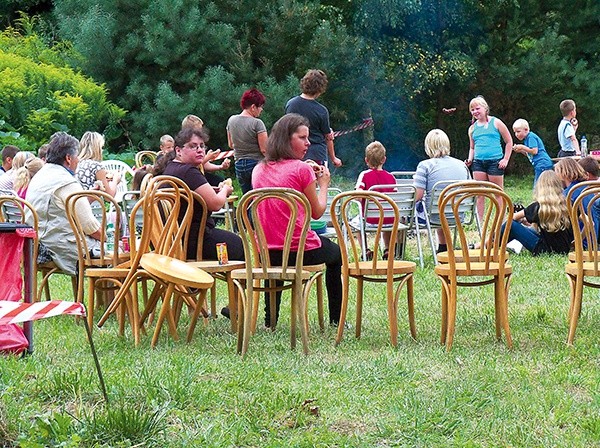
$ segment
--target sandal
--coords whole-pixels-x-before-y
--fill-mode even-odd
[[[389,255],[389,249],[385,249],[382,256],[383,260],[387,260]]]
[[[373,259],[373,255],[374,255],[373,251],[369,249],[367,249],[366,254],[365,253],[367,262],[368,261],[371,261]]]

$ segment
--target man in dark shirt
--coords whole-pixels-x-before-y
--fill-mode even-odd
[[[294,97],[287,102],[285,109],[286,114],[291,113],[296,113],[301,115],[308,119],[309,123],[309,139],[311,144],[306,154],[305,159],[311,159],[321,165],[325,164],[328,154],[332,164],[336,167],[342,166],[342,161],[336,157],[333,140],[334,139],[333,132],[330,126],[329,117],[329,113],[326,107],[315,100],[326,91],[328,82],[326,74],[322,70],[312,69],[305,74],[300,83],[302,91],[301,95]]]

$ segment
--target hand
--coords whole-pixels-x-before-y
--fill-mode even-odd
[[[341,167],[343,164],[341,160],[337,157],[334,157],[331,161],[334,166],[337,167]]]
[[[327,167],[323,166],[322,165],[322,169],[317,173],[316,172],[317,178],[317,182],[320,188],[321,187],[325,187],[329,185],[331,176],[330,177],[330,172]]]
[[[232,194],[234,190],[232,186],[225,182],[221,182],[219,185],[220,192],[225,192],[226,197],[228,197]]]
[[[118,185],[122,180],[122,178],[121,173],[117,172],[113,174],[113,179]]]
[[[514,144],[512,150],[515,152],[519,153],[523,152],[525,152],[521,150],[521,145],[518,144]]]
[[[231,163],[230,159],[226,158],[222,163],[221,165],[221,169],[227,169],[229,168]]]
[[[216,149],[218,150],[208,150],[205,155],[202,162],[204,164],[211,161],[215,160],[220,153],[221,152],[220,149]]]
[[[472,164],[473,160],[469,159],[466,159],[464,162],[467,167],[470,167]]]
[[[504,158],[499,161],[498,166],[501,169],[505,169],[508,164],[508,160],[507,160]]]

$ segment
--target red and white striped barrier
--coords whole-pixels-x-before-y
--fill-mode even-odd
[[[340,131],[335,131],[334,134],[334,138],[364,129],[374,125],[374,122],[372,117],[368,117],[368,118],[363,119],[362,123],[359,124],[349,129]]]
[[[0,301],[0,325],[13,324],[61,315],[72,315],[86,317],[86,312],[84,307],[81,303],[55,300],[42,302],[28,303],[8,301]]]
[[[213,160],[219,160],[231,157],[233,157],[234,153],[233,149],[228,151],[223,151]]]

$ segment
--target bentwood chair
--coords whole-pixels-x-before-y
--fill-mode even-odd
[[[139,207],[143,210],[143,224],[139,242],[130,242],[132,252],[130,272],[118,293],[100,321],[98,325],[103,325],[109,314],[115,311],[128,296],[130,288],[135,287],[135,283],[141,275],[146,275],[156,282],[157,286],[149,298],[143,313],[138,322],[133,322],[134,332],[139,339],[139,331],[146,318],[153,313],[161,297],[162,304],[151,343],[152,348],[156,346],[162,325],[167,320],[170,334],[175,340],[179,339],[172,302],[173,295],[182,300],[194,311],[188,333],[188,338],[195,325],[195,320],[202,311],[206,314],[204,305],[207,290],[214,284],[211,276],[201,270],[189,265],[185,262],[185,252],[193,210],[189,205],[193,202],[193,195],[188,186],[180,180],[169,176],[157,176],[152,179],[147,188],[142,200],[134,206],[130,223],[134,225],[134,217]]]
[[[407,261],[395,260],[393,256],[389,256],[387,260],[379,260],[378,253],[383,230],[391,231],[390,242],[390,254],[394,252],[397,241],[400,222],[400,213],[397,205],[393,198],[385,194],[374,191],[351,191],[338,194],[331,204],[332,211],[339,206],[340,210],[339,216],[332,212],[333,224],[337,233],[342,256],[342,306],[336,341],[336,346],[342,341],[350,293],[349,280],[354,277],[357,281],[356,308],[356,337],[360,339],[362,322],[363,288],[365,282],[386,283],[386,298],[389,323],[390,341],[393,346],[397,347],[398,325],[397,313],[399,295],[404,285],[406,285],[409,323],[412,337],[416,340],[416,327],[414,317],[413,288],[413,275],[416,269],[416,263]],[[353,238],[343,238],[343,234],[351,234],[353,210],[357,201],[364,202],[365,209],[371,211],[369,215],[373,216],[376,209],[378,222],[375,226],[375,237],[373,258],[369,261],[361,261],[360,249],[363,247]],[[392,223],[384,224],[384,218],[392,218]],[[396,291],[393,287],[397,284]]]
[[[570,289],[570,303],[568,315],[569,327],[567,343],[572,346],[581,310],[584,286],[600,288],[600,256],[598,250],[598,206],[600,206],[600,185],[588,186],[578,195],[570,209],[570,218],[574,236],[575,255],[574,260],[570,260],[565,267],[565,272],[569,281]]]
[[[113,197],[104,192],[95,190],[88,190],[70,194],[66,200],[66,212],[75,237],[78,255],[77,280],[77,302],[83,302],[84,296],[84,278],[88,277],[88,313],[87,317],[90,328],[92,330],[95,307],[95,295],[97,291],[114,291],[118,289],[129,272],[128,266],[120,266],[129,259],[129,254],[120,249],[122,222],[122,216],[121,209]],[[89,203],[102,229],[106,229],[110,221],[114,226],[114,234],[111,248],[109,244],[106,232],[102,232],[100,240],[92,246],[90,238],[86,235],[84,224],[76,211],[79,201]],[[138,311],[131,308],[126,311],[132,320],[132,313]],[[123,320],[120,320],[120,333],[124,331]],[[133,302],[126,302],[131,304],[138,300],[135,293]]]
[[[216,279],[224,281],[227,285],[228,297],[228,306],[230,311],[231,331],[234,332],[237,330],[237,310],[236,291],[231,274],[233,270],[240,269],[245,267],[245,262],[237,260],[229,260],[227,264],[220,264],[218,260],[203,260],[203,243],[207,217],[208,208],[203,198],[195,192],[192,192],[195,201],[193,207],[200,207],[202,216],[199,228],[199,233],[197,239],[197,247],[195,259],[187,261],[190,265],[201,269],[208,273]],[[216,317],[216,283],[211,289],[211,316]]]
[[[158,153],[150,150],[145,150],[135,153],[135,164],[136,168],[140,168],[146,165],[152,165],[155,163]]]
[[[314,273],[304,268],[303,258],[307,232],[310,227],[311,208],[307,198],[296,190],[285,188],[263,188],[250,191],[241,198],[237,210],[237,218],[244,249],[246,268],[232,271],[232,276],[239,293],[238,310],[238,351],[243,357],[246,353],[258,305],[254,294],[258,292],[268,292],[270,297],[271,329],[276,326],[276,305],[275,296],[277,291],[291,290],[291,348],[296,348],[296,326],[299,324],[304,354],[308,354],[308,324],[306,308],[311,285],[316,279]],[[263,226],[270,225],[259,220],[258,211],[266,201],[278,202],[280,209],[290,217],[284,230],[285,238],[282,250],[282,263],[279,267],[272,265],[267,242]],[[290,261],[289,257],[292,252],[296,253],[295,262]],[[264,286],[260,286],[260,282],[264,282]]]
[[[593,181],[585,181],[575,184],[567,193],[566,201],[570,216],[576,199],[587,191],[587,189],[600,187],[600,180],[595,180]],[[598,231],[600,216],[600,203],[596,203],[593,208],[594,213],[592,216],[596,217],[595,225]],[[576,251],[574,250],[568,254],[568,260],[571,262],[575,262],[576,258]],[[585,209],[592,197],[591,195],[585,195],[582,205]],[[587,258],[587,251],[583,256]],[[584,248],[586,243],[584,238]]]
[[[435,272],[442,283],[442,326],[441,343],[446,345],[447,352],[452,346],[455,330],[458,286],[479,287],[489,284],[494,284],[496,337],[499,341],[504,328],[507,344],[512,349],[512,342],[508,319],[508,293],[512,268],[507,262],[506,247],[513,215],[513,206],[510,197],[501,190],[474,185],[445,189],[439,201],[439,209],[447,212],[440,214],[442,230],[447,241],[452,241],[453,226],[456,226],[458,237],[456,243],[457,247],[450,246],[448,252],[448,263],[435,266]],[[468,203],[482,196],[486,203],[484,218],[481,224],[481,245],[476,254],[469,250],[467,229],[460,217],[464,203]],[[504,233],[500,230],[505,222]]]

